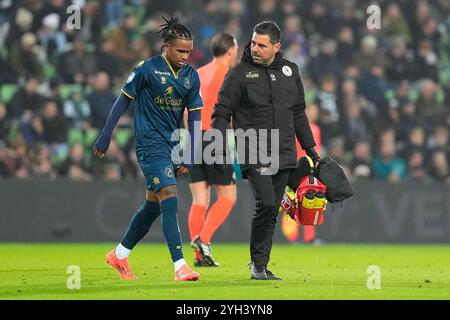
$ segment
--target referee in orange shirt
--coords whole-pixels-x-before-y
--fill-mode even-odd
[[[191,244],[195,251],[194,265],[200,267],[206,267],[219,266],[212,256],[211,247],[211,239],[216,231],[226,219],[236,201],[236,186],[234,176],[234,170],[232,165],[226,165],[223,173],[215,169],[213,164],[203,164],[194,164],[190,172],[191,181],[190,186],[193,199],[189,214],[188,220],[190,235],[192,240]],[[211,50],[214,57],[211,62],[198,69],[201,85],[200,89],[204,107],[201,111],[201,120],[202,132],[209,130],[211,126],[211,117],[214,107],[218,100],[218,94],[227,73],[236,64],[238,52],[238,45],[235,37],[228,33],[218,33],[212,39]],[[218,198],[216,202],[209,208],[211,184],[216,188]],[[203,141],[203,148],[207,147]]]

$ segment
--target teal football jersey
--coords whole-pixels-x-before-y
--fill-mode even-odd
[[[153,153],[160,148],[162,152],[171,150],[178,142],[171,139],[174,131],[181,127],[185,107],[190,111],[201,109],[203,105],[200,93],[200,81],[197,71],[191,66],[186,64],[179,70],[175,72],[163,55],[160,55],[143,61],[138,64],[128,78],[126,83],[122,88],[122,93],[135,101],[135,112],[134,121],[136,141],[136,151],[138,155],[146,151]]]

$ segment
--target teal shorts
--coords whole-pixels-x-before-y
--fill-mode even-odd
[[[138,163],[146,179],[146,188],[156,193],[160,190],[168,186],[172,185],[176,185],[176,167],[173,163],[170,157],[170,154],[166,156],[162,155],[150,155],[141,153],[138,157]]]

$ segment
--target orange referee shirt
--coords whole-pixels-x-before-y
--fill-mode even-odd
[[[211,118],[214,108],[214,107],[218,100],[218,94],[223,83],[225,77],[229,70],[227,66],[221,63],[216,61],[212,61],[197,70],[200,78],[200,90],[203,103],[203,107],[201,110],[201,116],[202,130],[205,131],[211,128]]]

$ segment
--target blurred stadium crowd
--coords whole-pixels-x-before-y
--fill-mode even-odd
[[[106,158],[101,161],[94,159],[90,150],[108,115],[110,109],[133,65],[142,60],[159,53],[162,44],[157,31],[162,21],[161,16],[176,15],[193,30],[195,49],[189,61],[196,68],[210,61],[209,42],[214,33],[227,31],[237,36],[241,50],[251,38],[253,25],[263,20],[275,20],[282,29],[282,45],[286,57],[299,65],[305,86],[310,119],[321,128],[322,156],[330,155],[343,164],[352,181],[364,180],[409,181],[425,182],[438,181],[449,184],[450,75],[450,0],[347,1],[329,0],[173,0],[165,1],[125,0],[72,0],[22,1],[0,0],[0,177],[28,178],[33,177],[54,178],[65,177],[78,180],[102,178],[108,180],[135,179],[141,176],[134,154],[132,119],[133,107],[120,121]],[[375,3],[381,7],[381,30],[369,30],[366,25],[368,5]],[[65,23],[71,15],[65,10],[72,4],[81,7],[81,24],[78,30],[70,30]]]

